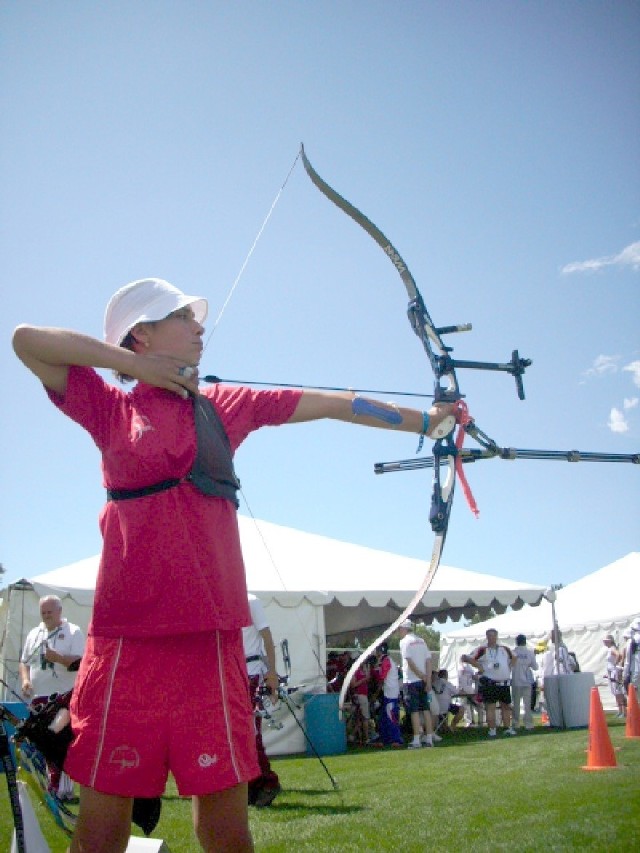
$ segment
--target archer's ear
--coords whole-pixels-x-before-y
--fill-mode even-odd
[[[149,345],[150,325],[146,323],[139,323],[131,329],[129,333],[131,340],[133,352],[140,352],[145,350]]]

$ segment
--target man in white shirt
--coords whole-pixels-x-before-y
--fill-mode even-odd
[[[22,693],[27,703],[38,697],[47,697],[55,693],[63,694],[73,689],[85,644],[85,638],[81,628],[62,617],[62,603],[60,597],[51,595],[39,599],[41,623],[29,632],[25,641],[19,666]],[[72,781],[59,768],[51,764],[48,769],[50,791],[64,801],[75,800]]]
[[[58,596],[45,596],[40,601],[40,613],[42,621],[27,636],[23,649],[19,668],[22,692],[26,699],[30,700],[37,696],[48,696],[54,693],[63,694],[72,689],[76,679],[77,665],[84,651],[85,639],[82,630],[62,617],[62,603]]]
[[[487,722],[489,729],[488,734],[490,738],[496,738],[496,703],[500,704],[502,720],[504,727],[504,735],[516,735],[516,730],[511,727],[511,699],[510,684],[513,656],[510,649],[497,643],[498,634],[495,629],[486,630],[487,644],[476,649],[469,655],[463,655],[462,660],[474,666],[481,674],[479,681],[479,691],[482,695],[485,706]]]
[[[410,715],[413,734],[413,739],[407,746],[411,749],[433,746],[433,728],[430,710],[430,693],[432,685],[432,670],[431,653],[424,640],[415,634],[413,623],[407,619],[398,627],[401,639],[399,645],[402,658],[403,686],[404,699]]]
[[[255,729],[256,745],[261,772],[260,776],[248,783],[249,804],[258,807],[266,807],[270,805],[281,790],[278,776],[272,769],[264,747],[261,730],[262,718],[258,712],[261,704],[260,691],[264,685],[273,698],[277,697],[279,682],[276,666],[274,642],[262,602],[253,593],[248,596],[252,619],[252,625],[242,629],[246,664],[250,691],[254,706]]]
[[[533,730],[532,704],[531,699],[534,680],[533,670],[537,670],[538,666],[534,650],[526,646],[526,636],[520,633],[516,638],[516,646],[512,651],[514,658],[511,685],[511,689],[513,704],[513,725],[518,728],[520,720],[520,704],[524,702],[524,727],[528,730]]]

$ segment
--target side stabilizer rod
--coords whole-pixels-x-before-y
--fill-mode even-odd
[[[590,452],[584,452],[576,450],[562,451],[526,449],[502,447],[497,447],[486,449],[464,449],[452,453],[442,452],[440,456],[458,455],[462,462],[466,464],[484,459],[497,458],[510,461],[518,459],[577,462],[606,462],[640,464],[640,453],[632,454],[621,454]],[[382,462],[374,464],[374,473],[380,474],[434,467],[434,456],[429,456],[391,462]]]

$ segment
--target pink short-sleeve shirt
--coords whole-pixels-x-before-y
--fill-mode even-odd
[[[251,623],[235,505],[223,498],[205,496],[187,481],[173,488],[141,498],[106,503],[99,516],[103,546],[89,634],[108,637],[139,637],[191,633],[216,629],[231,630]],[[106,488],[139,489],[167,479],[186,477],[195,459],[196,437],[192,403],[168,391],[139,383],[130,393],[106,383],[93,368],[70,367],[65,396],[49,392],[53,404],[88,431],[102,454],[103,481]],[[202,391],[212,401],[225,428],[233,453],[249,433],[261,427],[285,423],[295,411],[302,392],[294,390],[257,391],[249,388],[214,385]]]

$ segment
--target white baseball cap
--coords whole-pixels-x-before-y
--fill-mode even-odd
[[[187,295],[166,281],[158,278],[149,278],[132,282],[119,289],[111,298],[106,308],[104,320],[104,337],[106,342],[115,345],[120,345],[127,335],[138,323],[160,321],[173,312],[187,306],[192,307],[197,323],[204,324],[208,311],[208,301],[201,297]]]

